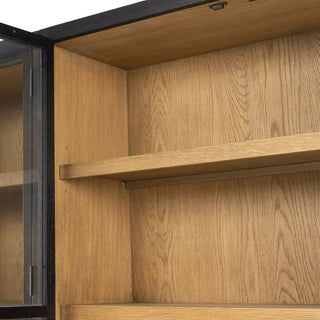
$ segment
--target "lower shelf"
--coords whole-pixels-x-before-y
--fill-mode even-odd
[[[23,185],[34,183],[38,183],[38,171],[36,170],[30,170],[26,171],[20,171],[5,173],[0,173],[0,191],[5,190],[9,188],[9,190],[15,189],[19,189],[20,190]]]
[[[19,187],[23,185],[23,172],[21,171],[17,171],[19,172],[16,172],[0,174],[0,189],[6,188]]]
[[[284,307],[276,306],[244,307],[238,307],[198,305],[161,305],[133,304],[127,305],[67,305],[61,307],[61,320],[137,320],[141,319],[158,320],[227,320],[233,319],[238,320],[313,320],[320,319],[320,307],[313,306],[302,306]]]

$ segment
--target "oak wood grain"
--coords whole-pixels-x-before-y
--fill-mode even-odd
[[[23,212],[22,202],[23,196],[21,186],[16,189],[4,192],[0,192],[0,305],[17,304],[22,304],[24,296],[23,277],[24,264],[23,263]]]
[[[21,64],[17,64],[9,67],[0,68],[0,186],[1,190],[0,195],[0,304],[19,304],[23,303],[23,295],[24,291],[23,284],[23,209],[22,201],[23,197],[22,191],[23,149],[23,68]],[[10,187],[4,191],[3,187]]]
[[[213,181],[233,179],[252,177],[267,176],[280,174],[284,174],[302,172],[316,171],[320,170],[320,162],[309,162],[307,163],[303,163],[287,165],[268,167],[254,168],[250,169],[238,170],[233,170],[213,173],[201,174],[163,178],[131,181],[126,182],[126,188],[131,189],[144,188],[162,186],[195,183]]]
[[[60,166],[60,179],[68,179],[101,176],[127,181],[134,180],[166,177],[202,173],[262,167],[315,161],[320,160],[320,133],[307,134],[258,140],[253,140],[245,142],[190,149],[165,152],[135,156],[115,158],[98,162],[69,165]]]
[[[290,36],[190,58],[128,71],[129,123],[129,154],[134,155],[176,150],[284,136],[320,131],[320,114],[319,110],[320,100],[319,90],[320,76],[320,33],[319,31]]]
[[[153,188],[150,184],[145,189],[131,190],[131,202],[133,249],[133,283],[135,300],[139,302],[220,303],[291,303],[319,303],[319,280],[317,268],[319,253],[316,248],[319,240],[319,228],[318,179],[307,173],[296,175],[284,175]],[[212,145],[217,145],[269,138],[293,135],[319,131],[319,96],[317,87],[320,81],[319,64],[319,32],[310,32],[223,51],[129,71],[129,155],[135,155]],[[306,259],[297,257],[298,253],[305,254]],[[309,278],[307,282],[297,280]]]
[[[3,68],[0,69],[0,173],[8,173],[23,170],[23,82],[23,69],[21,64]]]
[[[318,304],[320,300],[320,284],[319,280],[320,250],[318,244],[320,240],[320,204],[320,177],[319,172],[304,173],[251,178],[183,185],[130,190],[133,261],[133,284],[135,301],[155,303],[236,303],[263,304]]]
[[[134,320],[139,319],[162,320],[164,319],[169,320],[200,320],[198,319],[210,320],[285,320],[289,319],[294,320],[313,320],[320,319],[320,308],[280,308],[265,308],[261,307],[245,308],[198,306],[150,305],[93,305],[89,306],[81,305],[62,306],[62,320]]]
[[[22,99],[22,93],[23,71],[23,65],[20,63],[12,65],[11,66],[1,67],[0,72],[0,77],[1,81],[0,84],[0,95],[2,99],[1,104],[2,105],[6,104],[5,103],[5,99],[3,98],[8,98],[14,96],[18,97],[18,98]],[[16,106],[20,106],[21,108],[21,104]]]
[[[252,2],[239,0],[229,0],[224,10],[212,11],[207,4],[125,25],[83,36],[62,42],[57,45],[65,48],[110,64],[129,69],[182,58],[249,43],[314,29],[320,27],[320,5],[318,0],[290,0],[290,6],[287,0],[261,0]]]
[[[132,301],[131,286],[131,260],[128,193],[123,183],[104,180],[90,179],[70,183],[60,180],[57,173],[55,190],[56,194],[56,292],[57,314],[59,320],[60,304],[127,302]],[[91,59],[89,59],[60,48],[55,48],[55,157],[56,173],[61,164],[66,162],[91,161],[112,157],[126,156],[128,152],[127,139],[127,117],[126,72]]]
[[[312,172],[234,179],[223,181],[195,183],[130,190],[131,236],[132,256],[130,252],[129,217],[129,194],[121,182],[104,179],[60,180],[56,175],[58,245],[57,262],[58,305],[67,304],[126,302],[130,301],[160,303],[320,304],[319,252],[320,228],[320,200],[319,171]],[[251,149],[253,162],[267,149],[284,156],[289,163],[301,164],[306,158],[299,158],[299,152],[305,149],[308,161],[317,162],[320,124],[318,85],[320,80],[319,30],[264,42],[128,71],[128,84],[125,72],[56,47],[56,124],[56,171],[63,164],[89,163],[89,166],[65,167],[61,170],[83,168],[78,176],[117,175],[117,179],[137,179],[155,177],[147,170],[159,170],[163,176],[176,174],[176,157],[186,162],[178,164],[182,167],[202,163],[197,152],[208,145],[214,157],[223,157],[223,150],[227,149],[224,160],[237,159],[237,169],[248,168],[249,159],[238,157],[239,150],[247,154]],[[292,6],[282,9],[300,17],[308,13],[308,23],[313,24],[318,8],[310,15],[308,5],[319,6],[313,1],[300,3],[293,1]],[[258,165],[284,164],[268,157]],[[262,6],[275,5],[273,1],[256,1],[249,4]],[[126,121],[127,96],[128,100],[128,121],[129,155],[128,159]],[[140,317],[124,309],[123,317]],[[132,259],[133,285],[131,289],[130,259]],[[133,63],[137,62],[126,47],[126,53]],[[244,6],[244,2],[229,1],[232,5]],[[294,11],[301,5],[307,8],[302,12]],[[191,55],[180,46],[179,53]],[[223,170],[234,169],[223,163]],[[197,48],[197,42],[189,41],[193,48]],[[227,315],[232,319],[239,314]],[[288,24],[291,32],[294,24]],[[117,35],[114,41],[122,40]],[[286,14],[284,21],[292,15]],[[194,148],[190,151],[176,151]]]
[[[12,172],[14,173],[10,173],[0,174],[0,188],[19,187],[23,185],[23,172]]]

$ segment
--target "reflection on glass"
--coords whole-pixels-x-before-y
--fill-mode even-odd
[[[39,245],[42,236],[41,229],[41,198],[38,194],[38,183],[37,178],[39,174],[38,157],[38,107],[40,103],[40,97],[35,97],[35,87],[40,86],[39,75],[34,74],[40,55],[36,50],[7,41],[0,41],[0,48],[0,305],[42,304],[41,280],[42,276],[42,251]]]

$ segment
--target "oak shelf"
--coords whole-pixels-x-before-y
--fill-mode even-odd
[[[22,172],[18,171],[20,172],[16,172],[6,173],[0,174],[0,189],[15,187],[18,187],[23,185],[23,172],[21,171]]]
[[[320,133],[313,133],[250,141],[190,149],[133,156],[109,159],[97,162],[64,165],[60,166],[60,180],[103,176],[112,179],[127,181],[135,181],[151,179],[156,179],[203,174],[215,174],[218,179],[225,174],[230,178],[240,176],[259,175],[259,169],[264,174],[287,172],[294,172],[316,170],[320,168],[318,161],[320,161]]]
[[[127,305],[70,305],[62,306],[61,311],[61,320],[83,319],[100,320],[132,320],[139,319],[162,320],[162,319],[171,320],[179,319],[184,320],[196,320],[200,319],[221,320],[226,319],[249,320],[265,320],[269,319],[276,320],[285,320],[289,319],[312,320],[320,318],[320,309],[316,306],[284,306],[253,306],[249,307],[243,306],[234,306],[186,305],[146,304],[129,304]]]

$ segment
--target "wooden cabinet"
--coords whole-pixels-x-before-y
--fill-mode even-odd
[[[201,1],[184,1],[185,6],[148,15],[148,2],[110,12],[108,16],[113,21],[133,10],[130,19],[59,41],[55,44],[55,83],[56,297],[58,319],[69,320],[96,319],[280,319],[320,319],[320,138],[320,1],[258,0],[254,1],[230,0],[225,3]],[[63,26],[71,31],[72,23]],[[58,32],[57,28],[42,33]]]

